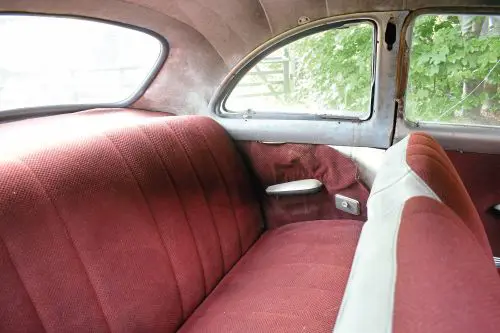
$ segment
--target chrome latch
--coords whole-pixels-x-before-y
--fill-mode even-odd
[[[339,194],[338,193],[335,197],[335,202],[336,208],[347,213],[358,216],[361,214],[361,210],[359,201]]]

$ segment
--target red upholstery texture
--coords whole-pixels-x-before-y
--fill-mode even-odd
[[[243,142],[238,145],[254,171],[259,181],[260,185],[257,190],[260,194],[268,227],[272,229],[283,225],[299,221],[330,219],[358,219],[366,222],[366,203],[369,193],[365,186],[358,179],[357,168],[353,161],[328,146],[317,145],[295,144],[269,145],[256,142]],[[267,196],[264,190],[269,186],[281,183],[311,178],[320,180],[325,186],[322,192],[313,195],[282,197],[278,198]],[[334,197],[339,193],[357,199],[361,204],[362,215],[354,216],[343,212],[335,208]]]
[[[433,138],[426,134],[422,133],[413,133],[410,138],[407,149],[407,162],[411,169],[432,189],[445,205],[449,207],[460,217],[476,238],[484,250],[487,255],[491,258],[492,254],[485,231],[478,213],[460,177],[452,163],[442,148]]]
[[[328,332],[332,331],[346,285],[362,225],[359,221],[346,221],[317,221],[292,224],[268,232],[258,241],[187,321],[180,332]]]
[[[118,110],[110,112],[91,112],[2,125],[0,133],[0,152],[0,332],[175,332],[222,278],[251,246],[261,233],[260,212],[243,165],[230,139],[222,128],[207,117],[150,117],[157,114]]]
[[[407,202],[403,211],[397,246],[397,275],[393,332],[420,333],[432,332],[449,333],[472,332],[491,333],[500,331],[500,280],[493,264],[491,256],[485,254],[484,246],[478,241],[477,236],[460,218],[454,211],[442,203],[423,197],[414,197]]]
[[[500,203],[500,155],[451,152],[447,152],[448,156],[455,166],[471,197],[484,225],[494,255],[500,258],[500,215],[490,210],[494,206]]]

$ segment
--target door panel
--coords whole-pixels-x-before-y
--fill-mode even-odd
[[[291,223],[311,220],[334,219],[351,219],[366,221],[366,203],[369,192],[366,187],[359,179],[358,168],[352,160],[329,146],[301,144],[267,144],[245,141],[238,144],[250,167],[254,172],[257,179],[258,189],[267,223],[270,229]],[[267,195],[264,190],[269,186],[304,179],[317,179],[325,185],[320,193],[313,194],[277,197]],[[340,194],[360,201],[361,215],[357,216],[346,213],[335,207],[335,194]]]
[[[481,217],[494,254],[495,256],[500,257],[500,212],[491,209],[496,205],[500,204],[500,155],[488,154],[470,153],[448,152],[450,158],[454,164],[462,179]]]

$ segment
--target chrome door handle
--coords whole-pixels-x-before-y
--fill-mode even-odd
[[[299,195],[304,195],[317,193],[321,190],[323,186],[322,182],[315,179],[308,179],[302,180],[289,182],[270,186],[265,190],[268,195],[278,196]]]

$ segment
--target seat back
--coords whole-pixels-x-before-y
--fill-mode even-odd
[[[0,298],[0,332],[32,332],[111,331],[174,332],[259,236],[261,228],[260,212],[243,165],[229,137],[219,125],[209,118],[193,116],[179,117],[166,117],[153,113],[123,110],[114,110],[53,117],[4,125],[0,132],[0,151]]]
[[[338,333],[373,332],[496,332],[500,324],[500,282],[493,263],[492,256],[481,221],[455,169],[440,146],[428,135],[416,132],[387,151],[385,161],[376,178],[368,203],[368,220],[363,229],[356,253],[349,281],[334,331]]]

